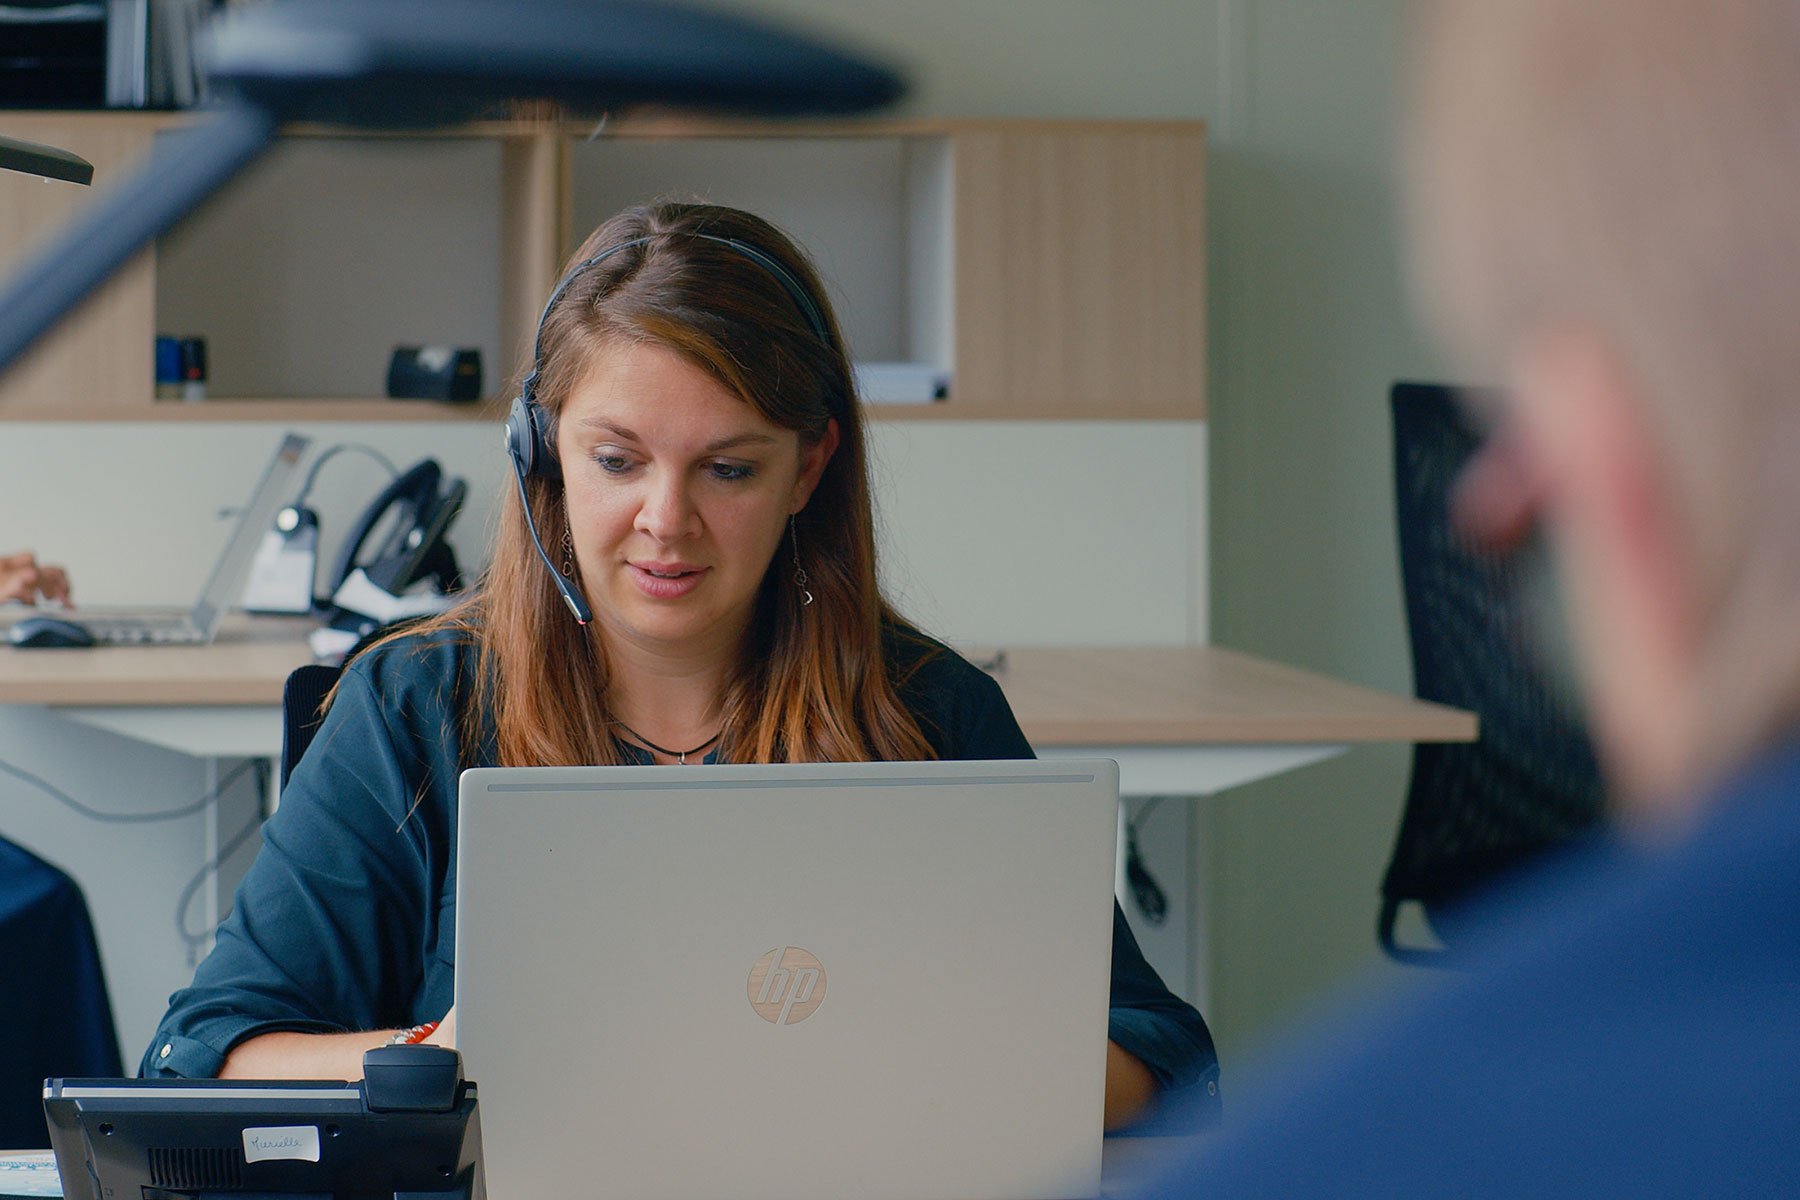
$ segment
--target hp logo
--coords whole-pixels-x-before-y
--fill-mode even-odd
[[[753,1008],[763,1019],[778,1025],[797,1023],[814,1013],[823,1002],[826,992],[826,977],[821,962],[809,952],[797,946],[773,949],[760,958],[750,972],[747,985],[747,994]]]

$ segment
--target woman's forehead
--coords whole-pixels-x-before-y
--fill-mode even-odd
[[[671,438],[687,441],[780,444],[797,439],[796,434],[773,423],[718,379],[675,351],[655,343],[643,342],[609,346],[596,352],[562,407],[561,422],[578,430],[628,434],[640,440]]]

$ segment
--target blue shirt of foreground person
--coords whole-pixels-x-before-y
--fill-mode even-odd
[[[1467,512],[1493,537],[1542,523],[1563,585],[1593,731],[1611,780],[1619,831],[1613,843],[1545,868],[1490,904],[1477,963],[1396,1010],[1369,1006],[1299,1040],[1262,1098],[1238,1103],[1221,1136],[1144,1188],[1155,1196],[1785,1197],[1800,1194],[1800,469],[1800,153],[1800,8],[1785,0],[1430,0],[1417,5],[1409,131],[1411,238],[1426,305],[1470,370],[1506,380],[1494,447],[1465,482]]]

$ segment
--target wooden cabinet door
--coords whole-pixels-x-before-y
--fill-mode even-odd
[[[965,127],[953,133],[955,363],[954,402],[1004,415],[1105,416],[1110,410],[1194,420],[1205,416],[1205,302],[1204,133],[1195,123],[1024,122]]]
[[[153,399],[154,251],[146,248],[40,341],[0,379],[0,407],[43,410],[45,416],[149,407]],[[10,113],[0,115],[0,131],[19,139],[57,146],[86,158],[96,168],[92,188],[13,172],[0,172],[0,276],[7,276],[96,196],[132,170],[146,153],[162,117],[132,113]]]

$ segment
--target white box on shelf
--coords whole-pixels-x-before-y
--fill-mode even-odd
[[[858,395],[865,404],[895,404],[928,403],[947,399],[950,380],[949,371],[934,364],[909,362],[856,362],[853,368]]]

